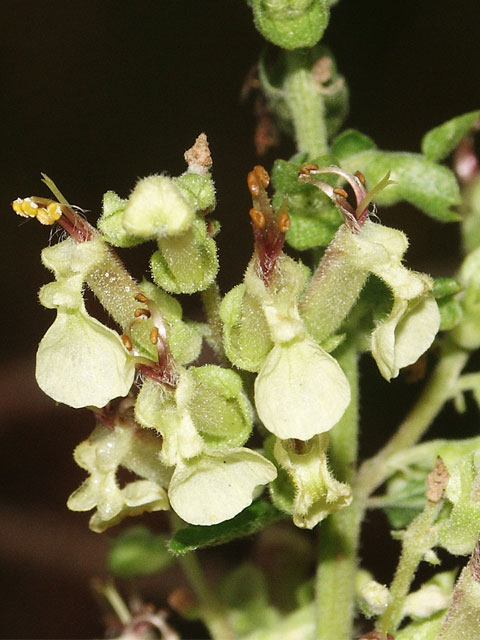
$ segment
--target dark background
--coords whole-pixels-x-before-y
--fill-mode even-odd
[[[70,456],[75,445],[89,434],[92,424],[89,413],[56,406],[36,389],[33,375],[35,347],[54,317],[36,303],[37,289],[50,278],[40,263],[40,250],[49,242],[49,230],[33,222],[24,223],[10,211],[10,202],[18,196],[49,195],[39,179],[42,170],[52,177],[70,201],[88,210],[88,219],[96,221],[103,192],[111,188],[125,198],[138,177],[165,170],[175,176],[185,170],[183,152],[202,130],[208,134],[214,161],[213,172],[219,194],[216,215],[223,226],[219,241],[222,272],[220,283],[224,291],[240,280],[251,250],[247,212],[250,205],[244,177],[257,161],[252,140],[254,121],[251,103],[242,104],[238,95],[246,74],[257,59],[263,41],[253,28],[249,9],[242,0],[137,0],[3,1],[0,5],[2,17],[0,127],[1,133],[2,282],[0,480],[0,636],[7,638],[87,638],[103,634],[100,613],[88,587],[91,577],[104,575],[105,538],[87,530],[88,515],[68,513],[65,499],[84,477]],[[324,41],[334,51],[340,72],[346,76],[351,92],[351,113],[346,124],[371,135],[382,149],[418,151],[422,133],[452,116],[480,107],[479,11],[477,2],[342,0],[333,10]],[[449,273],[457,262],[457,228],[442,227],[404,206],[380,212],[382,222],[403,228],[417,239],[408,254],[411,266],[438,274]],[[388,386],[367,363],[363,381],[375,377],[375,402],[363,407],[364,433],[369,434],[364,451],[385,438],[412,399],[403,395],[391,410],[396,382]],[[178,578],[172,571],[151,589],[158,606]],[[287,140],[262,161],[269,169],[275,156],[288,157],[294,149]],[[379,580],[389,581],[390,564],[380,567]],[[132,262],[134,273],[139,277],[142,269]],[[228,547],[221,558],[228,562]]]

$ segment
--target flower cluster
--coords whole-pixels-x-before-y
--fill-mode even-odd
[[[401,263],[408,244],[404,235],[370,220],[368,206],[375,193],[389,184],[388,176],[368,195],[361,177],[349,174],[338,167],[302,167],[299,180],[326,192],[345,219],[333,238],[314,272],[284,253],[283,246],[290,222],[285,203],[274,209],[267,193],[270,177],[262,167],[255,167],[247,179],[254,207],[250,210],[255,248],[242,283],[226,294],[216,312],[224,342],[216,347],[236,368],[256,374],[250,398],[237,371],[217,364],[195,365],[207,327],[183,319],[181,305],[169,294],[202,291],[212,286],[218,267],[214,239],[215,223],[204,219],[216,202],[209,171],[211,164],[205,137],[201,137],[187,155],[189,170],[177,179],[158,174],[139,181],[128,200],[107,192],[98,232],[79,220],[77,234],[75,212],[66,205],[41,204],[47,210],[56,211],[73,237],[43,251],[42,259],[57,280],[41,288],[40,303],[57,311],[57,318],[39,345],[36,377],[41,388],[55,400],[77,407],[92,407],[101,421],[91,436],[76,449],[75,460],[90,476],[67,502],[72,510],[96,509],[89,525],[99,532],[129,515],[172,507],[180,517],[191,524],[210,525],[232,518],[251,503],[259,486],[271,484],[273,501],[281,474],[286,480],[292,499],[282,502],[298,526],[310,528],[351,501],[351,488],[333,477],[327,463],[328,432],[340,422],[351,400],[348,380],[333,352],[348,336],[352,310],[369,317],[369,347],[384,378],[397,377],[400,368],[412,363],[429,347],[440,325],[430,277],[410,271]],[[158,245],[150,261],[154,282],[134,283],[108,245],[126,247],[152,240]],[[86,313],[83,296],[85,282],[123,328],[121,336]],[[392,295],[381,315],[362,303],[362,289],[371,276],[381,280]],[[275,440],[266,455],[246,447],[254,419],[253,402],[259,421]],[[320,179],[333,176],[350,183],[357,202],[356,209],[349,204],[347,191]],[[121,488],[121,467],[139,476]],[[132,389],[136,370],[141,373],[139,391]]]

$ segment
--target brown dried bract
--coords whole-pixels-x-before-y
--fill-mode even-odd
[[[327,83],[331,80],[332,74],[332,68],[333,64],[331,58],[327,56],[323,56],[316,60],[312,67],[312,71],[311,71],[313,80],[317,83],[323,85]]]
[[[207,174],[211,168],[213,163],[212,159],[206,134],[202,132],[197,138],[193,146],[184,153],[184,158],[188,165],[188,171],[192,173],[203,175]]]
[[[447,469],[441,458],[438,455],[434,469],[428,474],[426,482],[427,484],[427,489],[426,496],[429,501],[435,503],[439,502],[443,496],[444,490],[448,482],[449,474]]]

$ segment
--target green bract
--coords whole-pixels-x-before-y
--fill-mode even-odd
[[[202,175],[190,172],[187,172],[176,178],[173,178],[173,181],[180,190],[183,196],[187,201],[195,212],[200,212],[204,213],[213,209],[216,203],[215,190],[214,184],[210,174]]]
[[[70,239],[44,250],[42,257],[45,265],[56,273],[57,282],[46,285],[40,292],[40,301],[45,307],[58,309],[56,319],[40,343],[37,354],[36,369],[36,378],[40,388],[52,398],[76,408],[87,406],[103,407],[114,398],[127,395],[133,382],[135,373],[134,361],[124,348],[118,334],[88,315],[83,302],[82,293],[83,282],[89,272],[103,259],[105,247],[99,237],[88,242],[76,243]]]
[[[304,47],[312,47],[320,40],[328,23],[329,15],[328,3],[324,0],[248,0],[253,12],[255,24],[257,28],[267,40],[280,47],[287,49],[292,49]]]
[[[256,487],[267,484],[277,476],[274,465],[258,453],[244,448],[235,448],[223,453],[203,454],[196,458],[177,465],[169,486],[169,495],[171,506],[181,518],[192,524],[210,525],[222,522],[235,516],[252,502]]]
[[[457,326],[453,329],[452,334],[455,341],[464,348],[469,349],[477,349],[480,345],[480,247],[467,255],[460,270],[459,279],[465,289],[459,297],[460,304],[462,309],[462,317]]]
[[[451,511],[448,518],[441,520],[438,531],[438,543],[454,555],[467,555],[472,553],[480,532],[480,510],[479,483],[480,455],[477,451],[461,458],[454,466],[449,468],[450,477],[445,491],[447,499],[451,504]]]
[[[274,449],[274,454],[278,462],[288,473],[291,477],[296,490],[293,506],[293,521],[299,527],[311,529],[329,515],[349,505],[352,499],[352,492],[349,486],[336,480],[331,474],[328,468],[326,453],[329,436],[323,435],[314,438],[303,446],[302,453],[297,453],[294,444],[277,440]],[[305,372],[307,377],[309,372]]]
[[[218,263],[216,246],[214,240],[208,235],[206,222],[198,213],[189,226],[188,230],[173,237],[158,237],[158,250],[151,256],[151,267],[154,280],[162,288],[172,293],[192,293],[206,289],[214,279],[218,270]]]
[[[120,247],[130,247],[144,242],[146,238],[128,234],[123,225],[123,216],[128,200],[120,198],[114,191],[109,191],[104,194],[103,201],[103,212],[97,223],[98,227],[106,241],[115,246]]]
[[[192,208],[182,195],[172,179],[161,175],[153,175],[139,181],[128,200],[123,213],[122,224],[128,234],[148,239],[158,237],[170,237],[183,233],[189,229],[194,219],[194,212]]]
[[[78,465],[89,472],[89,477],[69,498],[67,505],[72,511],[88,511],[96,507],[96,511],[90,520],[90,528],[98,533],[116,524],[127,516],[139,514],[146,511],[164,510],[169,508],[168,499],[164,487],[168,485],[169,473],[161,464],[158,457],[162,442],[151,436],[148,441],[148,447],[153,455],[150,460],[143,455],[147,434],[139,434],[135,426],[116,426],[112,430],[98,425],[89,438],[75,448],[74,457]],[[120,488],[117,481],[116,474],[121,465],[141,477]]]

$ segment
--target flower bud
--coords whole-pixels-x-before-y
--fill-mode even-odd
[[[193,222],[194,218],[194,211],[182,195],[180,191],[171,178],[160,175],[152,175],[139,181],[129,198],[123,214],[122,224],[126,232],[132,236],[136,236],[144,238],[167,237],[178,235],[188,230]]]
[[[253,10],[255,25],[265,38],[277,46],[287,49],[291,49],[314,46],[321,38],[328,23],[329,15],[329,8],[326,0],[250,0],[250,4]]]

